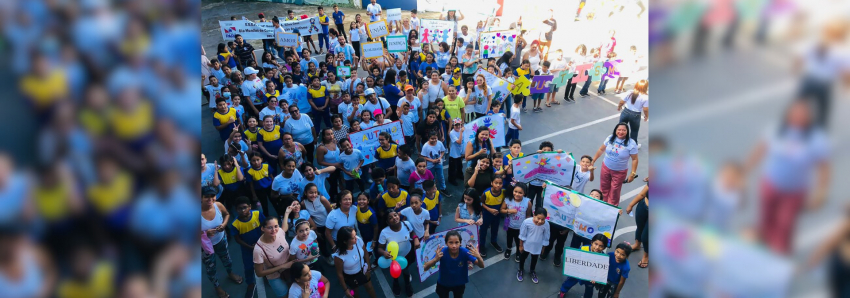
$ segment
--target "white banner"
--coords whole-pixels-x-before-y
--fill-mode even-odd
[[[288,32],[293,32],[294,28],[295,29],[299,30],[299,34],[302,36],[312,35],[316,34],[321,33],[321,26],[319,22],[318,17],[311,17],[306,19],[293,21],[288,21],[282,22],[281,26]]]
[[[516,181],[528,183],[534,180],[547,181],[559,185],[566,186],[570,186],[577,167],[576,161],[570,153],[544,152],[527,155],[520,158],[513,159],[512,165]]]
[[[223,40],[229,41],[235,40],[235,35],[240,34],[244,40],[269,39],[274,39],[273,26],[271,22],[267,22],[255,23],[248,20],[238,20],[234,21],[219,21],[221,31]]]
[[[570,248],[566,248],[564,253],[563,272],[564,275],[587,281],[595,281],[596,283],[607,284],[607,279],[609,264],[609,257],[607,254],[597,253]]]
[[[475,79],[479,75],[483,75],[485,79],[486,84],[490,87],[493,94],[493,99],[496,99],[502,102],[506,99],[510,98],[509,83],[506,81],[494,75],[483,69],[478,69],[475,74]],[[513,104],[513,102],[509,100],[509,104]]]
[[[497,58],[502,56],[507,50],[512,52],[515,50],[517,39],[517,35],[516,31],[510,30],[505,31],[487,32],[482,32],[479,37],[479,45],[480,49],[479,54],[479,58]]]
[[[546,187],[543,192],[543,207],[547,210],[549,217],[548,219],[551,224],[556,224],[571,229],[578,235],[585,238],[590,239],[595,235],[600,233],[609,238],[610,244],[618,220],[620,208],[595,199],[580,193],[558,186],[547,181]],[[517,169],[518,168],[514,167],[515,178],[518,174]],[[517,164],[514,159],[513,165]]]
[[[478,247],[479,234],[477,225],[465,225],[431,235],[428,239],[420,243],[420,248],[416,252],[416,261],[419,272],[420,282],[422,282],[429,277],[437,272],[440,265],[439,260],[432,268],[424,268],[423,265],[428,261],[435,258],[437,249],[441,246],[446,247],[445,236],[449,231],[458,231],[461,237],[461,247],[465,247],[470,244],[477,249]],[[467,266],[465,263],[463,266]]]
[[[390,9],[386,10],[387,15],[387,19],[388,21],[392,21],[401,20],[402,13],[400,8],[396,8],[394,9]]]
[[[450,46],[454,39],[454,22],[437,20],[421,19],[420,22],[421,29],[420,36],[420,44],[447,42]]]
[[[392,53],[401,52],[407,52],[407,37],[403,35],[391,35],[386,38],[387,44],[387,48],[388,52]]]
[[[464,130],[463,139],[469,142],[474,141],[476,131],[480,127],[485,127],[489,128],[490,140],[494,148],[505,146],[505,117],[500,114],[498,115],[491,115],[478,118],[464,125]]]
[[[366,24],[368,34],[370,38],[375,39],[388,35],[389,33],[386,22],[382,20]]]
[[[278,31],[276,35],[276,41],[279,46],[286,47],[297,47],[298,45],[298,35],[294,33],[286,33],[280,32]]]
[[[363,59],[367,59],[378,58],[383,56],[383,46],[382,42],[378,41],[377,42],[365,43],[361,43],[361,51]]]

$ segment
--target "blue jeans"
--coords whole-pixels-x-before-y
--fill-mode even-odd
[[[602,79],[597,90],[597,92],[600,92],[605,90],[607,85],[608,79]]]
[[[585,287],[583,298],[591,298],[593,293],[593,287],[591,283],[574,278],[568,276],[561,286],[560,289],[561,292],[566,293],[577,283]]]
[[[487,234],[489,228],[491,237],[490,242],[497,242],[498,237],[498,233],[500,218],[499,214],[494,215],[489,212],[485,210],[482,210],[483,219],[483,223],[480,228],[479,233],[480,240],[479,243],[479,250],[483,252],[487,242]],[[497,210],[501,208],[501,205],[486,205],[489,207]]]
[[[273,40],[262,40],[263,42],[263,47],[264,51],[272,53],[276,52],[275,51],[275,49]]]
[[[434,175],[434,179],[437,185],[437,188],[441,190],[445,190],[446,189],[446,185],[443,172],[443,168],[442,163],[434,163],[429,169],[432,173]]]
[[[508,128],[507,135],[506,133],[505,139],[505,143],[506,145],[510,145],[511,140],[515,139],[519,139],[519,130],[517,129]]]
[[[246,284],[255,284],[256,282],[254,271],[253,262],[253,250],[245,247],[239,244],[241,251],[241,256],[243,264],[243,273]],[[238,235],[235,237],[239,237]]]
[[[268,280],[271,287],[274,293],[277,297],[287,297],[287,294],[290,287],[287,283],[283,281],[282,276],[281,278],[271,279]]]
[[[330,46],[328,34],[319,33],[318,35],[319,43],[319,49],[321,49],[323,45],[324,45],[327,50],[330,50],[329,47]]]
[[[329,108],[324,109],[326,110],[319,112],[321,111],[314,110],[310,112],[310,115],[312,119],[316,131],[319,131],[321,128],[320,124],[325,122],[325,127],[331,127],[330,121]]]
[[[585,83],[579,93],[581,94],[579,95],[587,95],[589,91],[590,84],[592,83],[592,77],[588,75],[587,81],[585,81]]]
[[[522,102],[522,109],[525,109],[526,107],[526,101],[527,97],[524,96]]]

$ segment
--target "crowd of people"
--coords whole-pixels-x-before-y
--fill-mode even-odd
[[[330,19],[321,6],[316,9],[322,32],[318,49],[307,34],[300,39],[297,47],[281,47],[272,40],[264,40],[259,62],[252,47],[238,34],[234,42],[220,43],[215,57],[208,57],[202,83],[225,154],[210,161],[202,155],[203,238],[209,247],[203,258],[207,275],[222,298],[228,296],[216,278],[216,254],[235,283],[247,282],[251,294],[257,281],[252,276],[265,277],[277,297],[327,297],[331,287],[341,287],[346,296],[357,296],[356,289],[363,287],[372,298],[376,295],[370,278],[380,256],[390,258],[387,243],[399,243],[398,255],[416,261],[414,250],[447,222],[443,222],[444,199],[454,197],[445,184],[459,185],[464,190],[453,220],[459,225],[480,225],[479,246],[463,245],[456,231],[445,236],[445,243],[425,266],[441,263],[436,291],[440,297],[462,297],[468,272],[474,264],[484,268],[483,257],[500,254],[518,261],[517,281],[525,280],[525,262],[531,255],[529,277],[537,284],[536,266],[554,248],[553,264],[559,268],[569,229],[549,223],[542,203],[543,181],[536,180],[527,184],[515,181],[510,161],[524,156],[521,137],[523,115],[527,113],[526,101],[532,101],[532,113],[560,104],[554,84],[546,94],[495,96],[479,68],[511,83],[520,77],[575,72],[575,66],[618,58],[617,51],[624,53],[620,76],[613,92],[624,93],[617,110],[622,110],[620,121],[595,154],[582,156],[572,184],[565,186],[618,206],[622,184],[637,179],[637,134],[641,119],[648,119],[648,82],[640,79],[628,93],[624,86],[638,69],[636,47],[618,47],[613,29],[603,40],[580,45],[570,60],[558,48],[550,51],[552,34],[558,27],[553,13],[541,22],[550,28],[543,40],[526,40],[521,18],[505,29],[518,31],[516,48],[497,58],[479,59],[477,35],[485,31],[485,19],[473,30],[457,23],[465,17],[460,11],[448,11],[439,19],[456,22],[454,42],[419,43],[420,24],[415,10],[401,20],[387,22],[389,33],[408,36],[408,51],[369,59],[361,57],[360,43],[373,41],[366,33],[366,22],[387,19],[382,6],[372,0],[365,17],[358,14],[345,32],[345,16],[335,4]],[[604,295],[618,296],[630,270],[627,255],[641,246],[647,251],[646,202],[636,206],[644,221],[635,246],[617,243],[610,254],[611,268],[606,286],[567,278],[560,290],[562,296],[576,283],[584,284],[587,298],[595,286]],[[379,147],[371,153],[356,149],[347,135],[400,120],[404,141],[385,132],[378,135]],[[464,139],[465,123],[490,115],[503,115],[506,147],[494,147],[488,127],[477,128],[472,141]],[[570,247],[605,253],[610,241],[600,233],[588,240],[574,234]],[[241,249],[245,278],[232,273],[232,259],[227,250],[227,237],[235,238]],[[413,296],[409,266],[391,284],[395,295]],[[601,158],[600,190],[585,191],[586,182],[595,180],[595,166]],[[563,96],[564,102],[573,102],[576,85],[570,78]],[[290,10],[286,19],[270,18],[276,30],[284,31],[281,21],[300,19]],[[562,151],[546,140],[535,149],[539,152]],[[505,224],[506,249],[497,244],[501,222]],[[588,96],[591,78],[580,89],[581,98]],[[335,273],[341,282],[330,285],[327,275]],[[597,92],[605,94],[607,80],[601,80]],[[639,266],[644,269],[649,262],[646,252]],[[311,55],[326,54],[321,63]],[[378,161],[364,165],[371,154]],[[489,255],[488,244],[496,252]]]

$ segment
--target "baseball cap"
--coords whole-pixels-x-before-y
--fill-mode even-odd
[[[244,70],[245,75],[257,74],[258,72],[257,70],[252,67],[246,67]]]
[[[383,113],[381,109],[376,109],[373,111],[373,115],[376,116],[382,114],[383,114]]]
[[[204,186],[202,189],[202,195],[205,196],[213,196],[217,194],[218,192],[216,188],[212,186]]]
[[[370,95],[375,94],[375,92],[373,88],[367,88],[364,93],[366,95]]]
[[[463,123],[461,118],[456,118],[452,120],[453,125],[463,124],[461,123]]]
[[[259,13],[258,16],[260,18],[264,18],[265,17],[264,13]]]
[[[408,84],[409,85],[405,85],[404,87],[404,91],[413,90],[414,90],[414,87],[413,86]]]

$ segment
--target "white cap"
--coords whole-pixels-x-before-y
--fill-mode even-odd
[[[364,94],[368,96],[368,95],[375,94],[375,92],[373,88],[367,88],[364,93]]]
[[[245,75],[257,74],[259,72],[256,70],[252,67],[246,67],[244,70]]]

